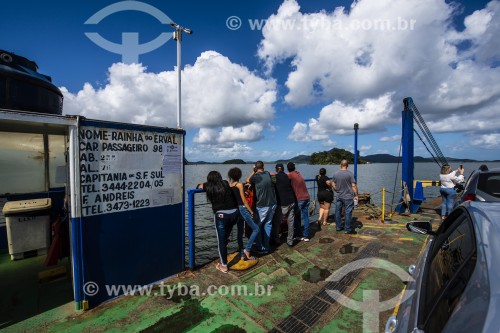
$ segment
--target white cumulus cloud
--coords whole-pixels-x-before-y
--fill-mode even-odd
[[[263,128],[262,124],[254,123],[249,125],[238,128],[232,126],[224,127],[219,131],[214,129],[201,128],[195,137],[194,140],[195,143],[207,144],[218,143],[223,144],[229,142],[252,141],[256,141],[261,139]]]
[[[471,145],[489,149],[495,149],[500,148],[500,134],[496,133],[491,133],[493,134],[488,134],[479,136],[479,137],[471,142]]]
[[[200,128],[196,142],[210,144],[228,140],[232,142],[247,141],[255,141],[262,137],[262,130],[274,117],[275,112],[273,104],[276,100],[276,85],[274,80],[261,78],[242,65],[233,63],[226,57],[214,51],[206,51],[201,54],[193,65],[187,65],[182,72],[182,127],[187,129]],[[154,73],[148,73],[146,67],[139,64],[129,64],[117,63],[110,66],[108,81],[104,87],[94,87],[87,82],[79,92],[73,93],[64,88],[64,114],[79,114],[89,118],[161,126],[176,127],[177,117],[177,70]]]
[[[309,13],[302,11],[297,0],[284,0],[277,12],[268,18],[257,53],[270,75],[279,63],[290,64],[290,70],[287,76],[285,101],[292,106],[299,107],[325,103],[331,103],[308,121],[297,121],[288,138],[298,141],[325,140],[326,135],[351,133],[352,124],[358,122],[361,129],[368,131],[382,131],[386,125],[401,122],[402,99],[411,96],[431,130],[456,132],[469,131],[471,135],[489,135],[499,122],[486,117],[500,103],[500,44],[497,39],[500,34],[500,0],[490,1],[485,8],[476,11],[465,17],[463,23],[466,29],[460,30],[451,23],[461,11],[460,4],[441,0],[355,0],[349,8],[338,7],[331,11],[325,10]],[[384,105],[384,110],[378,107],[370,108],[366,101]]]
[[[400,141],[401,139],[401,135],[392,135],[394,136],[386,137],[381,137],[379,140],[379,141],[384,142],[391,142]]]
[[[307,124],[303,123],[296,123],[289,135],[289,139],[296,141],[327,140],[330,136],[335,134],[339,135],[354,134],[354,123],[359,123],[359,132],[368,133],[384,130],[384,125],[396,122],[390,118],[390,113],[387,111],[392,108],[391,101],[391,94],[389,93],[375,99],[365,99],[358,103],[352,104],[345,104],[339,101],[336,101],[324,107],[320,112],[318,118],[311,118]]]

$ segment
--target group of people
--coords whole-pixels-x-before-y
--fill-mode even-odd
[[[223,273],[228,273],[227,258],[227,243],[233,227],[237,225],[237,240],[242,260],[255,260],[251,253],[254,246],[256,254],[263,255],[269,252],[271,239],[279,238],[279,230],[282,219],[287,221],[288,232],[286,241],[289,246],[294,246],[297,241],[309,241],[310,233],[309,208],[311,201],[305,180],[292,161],[287,164],[287,173],[285,173],[283,164],[279,163],[275,165],[276,172],[272,174],[265,170],[263,161],[256,161],[253,170],[246,179],[246,184],[241,183],[242,171],[236,167],[230,169],[228,173],[229,181],[224,180],[218,171],[210,171],[205,182],[196,187],[204,189],[213,210],[220,262],[216,264],[216,268]],[[327,224],[330,207],[333,201],[335,192],[337,197],[335,214],[336,230],[351,234],[356,233],[351,224],[352,212],[358,193],[354,175],[347,170],[348,164],[344,159],[341,163],[341,169],[335,173],[331,180],[326,175],[326,169],[321,168],[316,180],[318,185],[318,200],[320,207],[318,223]],[[255,212],[249,204],[244,192],[247,185],[252,186],[255,192]],[[251,230],[246,247],[242,244],[245,228],[245,222]],[[342,224],[341,213],[342,206],[344,210],[344,224]],[[303,230],[301,226],[303,221]]]
[[[287,164],[287,173],[285,173],[283,164],[279,163],[275,165],[276,172],[272,174],[265,170],[263,161],[257,161],[252,171],[246,179],[246,184],[241,183],[242,171],[236,167],[229,170],[228,175],[230,182],[224,180],[218,171],[210,171],[205,182],[197,186],[204,189],[214,212],[214,216],[220,261],[215,267],[222,272],[227,273],[227,243],[233,227],[237,225],[237,240],[242,260],[255,260],[251,253],[253,246],[260,255],[270,252],[270,238],[278,238],[281,221],[286,219],[288,228],[287,245],[294,246],[298,240],[309,241],[309,208],[311,201],[305,180],[292,161]],[[318,189],[317,199],[320,205],[318,223],[327,226],[331,206],[336,196],[335,215],[336,231],[343,231],[347,234],[356,234],[355,229],[352,224],[352,211],[358,198],[358,189],[353,173],[348,170],[348,162],[344,159],[331,179],[327,177],[325,168],[321,168],[316,178]],[[442,201],[441,216],[443,220],[451,213],[456,193],[455,186],[464,181],[464,170],[462,166],[452,171],[450,165],[441,166],[440,176]],[[256,196],[255,212],[247,200],[245,194],[245,185],[253,186]],[[244,247],[243,237],[246,223],[251,230],[246,247]],[[342,223],[342,209],[344,209],[344,223]]]

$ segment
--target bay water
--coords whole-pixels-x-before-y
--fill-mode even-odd
[[[402,165],[397,163],[373,163],[371,164],[358,164],[357,169],[357,181],[359,193],[370,193],[372,202],[380,208],[382,203],[382,188],[386,189],[386,210],[398,203],[401,197],[401,173]],[[196,261],[197,265],[206,263],[218,257],[215,231],[211,207],[203,193],[195,195],[195,206]],[[185,182],[186,190],[196,188],[197,184],[205,182],[207,174],[213,170],[220,172],[224,179],[228,179],[227,174],[230,168],[239,167],[243,174],[241,181],[243,182],[253,169],[253,164],[242,164],[238,165],[226,164],[193,164],[185,166]],[[438,163],[414,163],[414,180],[439,180],[440,168]],[[340,165],[320,165],[296,164],[296,170],[300,172],[305,179],[314,179],[322,166],[327,170],[327,176],[331,178],[334,172],[340,169]],[[465,170],[464,176],[466,180],[471,172],[479,167],[483,162],[457,162],[451,163],[452,171],[462,164]],[[429,199],[439,197],[439,187],[424,187],[424,196]],[[234,228],[229,246],[230,251],[237,249],[236,240],[236,228]],[[316,199],[316,193],[313,182],[309,181],[308,186],[310,190],[311,200]],[[270,172],[275,172],[275,163],[267,163],[264,169]],[[500,168],[500,162],[484,162],[490,168]],[[348,169],[354,172],[354,165],[349,165]],[[317,215],[313,215],[311,221],[317,221]],[[333,215],[334,210],[334,203],[329,213]],[[246,245],[246,237],[244,240]]]
[[[385,188],[387,192],[399,191],[401,187],[401,164],[393,163],[374,163],[372,164],[359,164],[357,167],[357,180],[359,193],[371,193],[375,204],[380,204],[381,200],[379,199],[382,188]],[[207,174],[212,170],[219,171],[224,179],[227,179],[227,172],[233,167],[239,167],[242,171],[243,175],[241,181],[243,182],[253,169],[253,164],[230,165],[228,164],[201,164],[197,165],[187,165],[185,171],[186,184],[186,189],[196,188],[196,184],[205,182]],[[414,170],[414,178],[417,180],[439,180],[440,167],[435,163],[415,163]],[[327,171],[327,176],[331,178],[334,172],[341,168],[337,165],[320,165],[296,164],[296,170],[300,172],[305,179],[313,179],[319,172],[319,168],[324,167]],[[461,164],[462,164],[465,170],[464,177],[467,178],[473,170],[478,168],[484,162],[469,162],[465,163],[451,163],[452,169],[456,169]],[[439,187],[427,187],[423,189],[425,195],[431,197],[435,197],[439,195]],[[265,169],[271,173],[275,171],[275,164],[265,164]],[[485,162],[491,168],[500,167],[500,162],[491,163]],[[354,172],[354,165],[349,165],[348,169]]]

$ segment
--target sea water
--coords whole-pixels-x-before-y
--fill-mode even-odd
[[[385,189],[386,210],[398,203],[401,197],[401,173],[402,165],[397,163],[373,163],[371,164],[358,164],[357,169],[357,181],[359,193],[370,193],[372,202],[381,208],[382,201],[382,189]],[[196,258],[197,264],[203,264],[218,257],[217,251],[216,238],[211,207],[203,193],[195,195],[196,227],[196,245],[197,251]],[[226,164],[200,164],[198,165],[187,165],[185,169],[185,183],[186,189],[195,189],[197,184],[205,182],[207,174],[213,170],[220,172],[224,179],[228,179],[227,174],[232,167],[239,167],[243,173],[241,181],[244,182],[253,169],[253,164],[232,165]],[[439,180],[440,166],[436,163],[414,163],[414,180]],[[327,176],[331,178],[334,173],[341,168],[337,165],[318,165],[296,164],[296,170],[300,172],[305,179],[314,179],[323,166],[327,171]],[[466,180],[471,172],[479,167],[483,162],[464,162],[451,163],[452,169],[456,169],[461,163],[465,170],[464,176]],[[424,187],[424,197],[431,199],[439,196],[439,187]],[[236,228],[233,229],[229,250],[236,250]],[[275,172],[275,163],[269,163],[264,165],[266,171]],[[484,162],[490,168],[500,168],[500,162]],[[314,189],[310,189],[311,200],[315,199]],[[348,169],[354,172],[354,165],[349,165]],[[309,182],[308,187],[313,188],[313,182]],[[329,213],[331,214],[335,211],[333,206]]]
[[[399,192],[401,188],[401,173],[402,165],[397,163],[374,163],[370,164],[359,164],[357,167],[357,180],[359,193],[369,193],[372,195],[374,202],[380,204],[379,197],[383,187],[386,191],[386,195],[392,195],[392,192]],[[186,189],[195,188],[197,184],[205,182],[207,174],[212,170],[219,171],[224,179],[228,179],[227,174],[232,167],[239,167],[242,171],[243,175],[241,180],[243,183],[252,170],[253,164],[234,165],[222,164],[201,164],[199,165],[187,165],[185,171]],[[415,163],[414,170],[414,180],[439,180],[440,166],[435,163]],[[296,164],[296,170],[300,172],[305,179],[312,179],[319,174],[319,169],[323,167],[327,170],[327,176],[331,178],[332,176],[340,167],[336,165],[318,165]],[[464,177],[467,178],[473,170],[478,168],[483,162],[470,162],[466,163],[451,163],[452,170],[457,168],[462,164],[465,170]],[[439,195],[439,187],[426,187],[423,194],[427,197],[435,197]],[[275,172],[275,163],[265,164],[265,170],[271,172]],[[500,168],[500,162],[485,162],[491,168],[495,167]],[[350,164],[347,170],[354,171],[354,166]]]

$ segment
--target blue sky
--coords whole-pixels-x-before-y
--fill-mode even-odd
[[[186,158],[191,161],[222,161],[234,158],[271,161],[330,149],[336,147],[353,150],[353,123],[359,123],[358,148],[362,155],[386,153],[398,156],[400,143],[402,99],[411,96],[444,154],[451,157],[491,160],[500,158],[500,84],[499,1],[382,0],[336,1],[317,0],[197,1],[145,1],[134,1],[144,8],[153,8],[177,23],[194,30],[192,35],[182,34],[182,126],[186,131]],[[176,42],[171,39],[159,47],[137,56],[138,63],[122,63],[122,54],[113,53],[97,45],[87,37],[85,33],[96,33],[110,42],[120,45],[123,33],[136,33],[142,45],[173,29],[148,12],[133,10],[119,11],[102,18],[98,24],[85,24],[94,14],[111,5],[121,8],[133,8],[132,2],[108,1],[20,1],[2,3],[0,48],[26,57],[38,63],[41,73],[49,75],[64,94],[64,114],[80,114],[90,118],[172,127],[176,127]],[[415,155],[430,156],[416,137]]]

